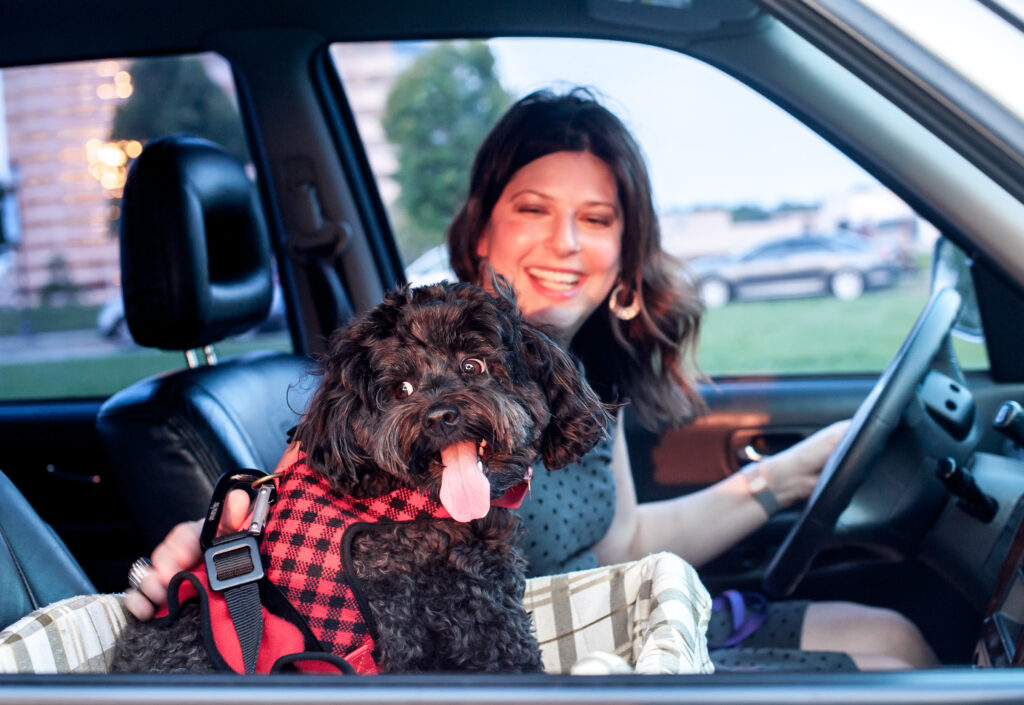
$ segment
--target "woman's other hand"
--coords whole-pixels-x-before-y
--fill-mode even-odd
[[[145,570],[138,589],[130,588],[125,593],[125,606],[139,620],[146,621],[153,617],[158,607],[166,603],[167,596],[166,587],[173,576],[183,570],[188,570],[198,565],[202,556],[199,542],[203,519],[177,524],[151,554],[152,567]],[[218,530],[219,535],[240,530],[244,525],[250,507],[249,496],[244,490],[238,489],[228,494]]]
[[[203,520],[178,523],[151,554],[152,567],[146,570],[138,589],[129,588],[125,593],[125,603],[128,610],[139,620],[146,621],[153,617],[158,607],[166,603],[166,587],[173,576],[178,572],[191,569],[197,565],[202,557],[199,542]],[[227,495],[218,528],[218,536],[241,530],[244,526],[251,509],[248,493],[238,488]],[[276,467],[275,472],[284,470],[296,462],[300,453],[298,443],[290,443]]]
[[[832,424],[820,430],[784,451],[757,461],[760,472],[783,508],[810,496],[816,484],[822,468],[849,426],[849,420],[843,420]]]

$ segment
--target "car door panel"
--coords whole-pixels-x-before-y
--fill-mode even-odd
[[[688,426],[658,435],[643,430],[627,415],[630,451],[639,499],[649,501],[681,494],[715,482],[735,472],[741,465],[739,452],[749,445],[762,455],[780,451],[831,422],[851,416],[876,381],[874,376],[834,378],[736,379],[719,381],[703,390],[708,406],[707,412]]]
[[[0,405],[0,468],[19,489],[31,505],[59,534],[99,591],[122,591],[127,565],[143,551],[132,522],[106,471],[106,465],[96,437],[95,418],[102,400],[57,401],[10,403]]]

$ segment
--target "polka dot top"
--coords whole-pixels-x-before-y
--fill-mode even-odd
[[[531,489],[518,512],[528,533],[524,548],[529,562],[528,576],[546,575],[597,567],[597,558],[591,549],[607,532],[614,518],[615,488],[611,465],[612,438],[603,440],[578,462],[551,473],[539,463],[535,464]]]

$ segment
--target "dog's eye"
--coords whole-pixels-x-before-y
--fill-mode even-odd
[[[467,358],[462,361],[461,365],[461,369],[464,374],[477,375],[484,373],[486,370],[486,365],[484,361],[476,358]]]
[[[403,398],[408,397],[412,395],[414,391],[414,387],[409,381],[404,381],[396,387],[395,393],[397,398]]]

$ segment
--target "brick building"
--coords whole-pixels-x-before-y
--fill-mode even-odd
[[[0,148],[0,183],[14,181],[20,224],[20,245],[0,256],[0,308],[35,306],[45,302],[99,304],[119,294],[118,245],[116,235],[120,192],[129,159],[141,148],[137,143],[108,143],[116,107],[130,96],[133,90],[128,61],[109,60],[3,69],[0,73],[0,124]],[[332,47],[332,56],[344,70],[346,88],[375,173],[382,174],[381,188],[384,201],[391,202],[397,194],[397,185],[387,176],[397,169],[394,151],[384,137],[380,122],[389,88],[404,62],[391,43],[370,43]],[[208,76],[234,98],[230,68],[222,58],[211,54],[203,57]]]
[[[95,146],[106,141],[116,105],[131,93],[130,79],[117,62],[105,61],[4,69],[2,75],[3,100],[6,119],[6,160],[16,191],[21,227],[21,242],[0,279],[0,305],[36,305],[48,291],[55,302],[72,292],[80,303],[98,303],[114,294],[118,281],[118,253],[112,220],[117,212],[112,199],[118,192],[104,187],[97,175]]]

